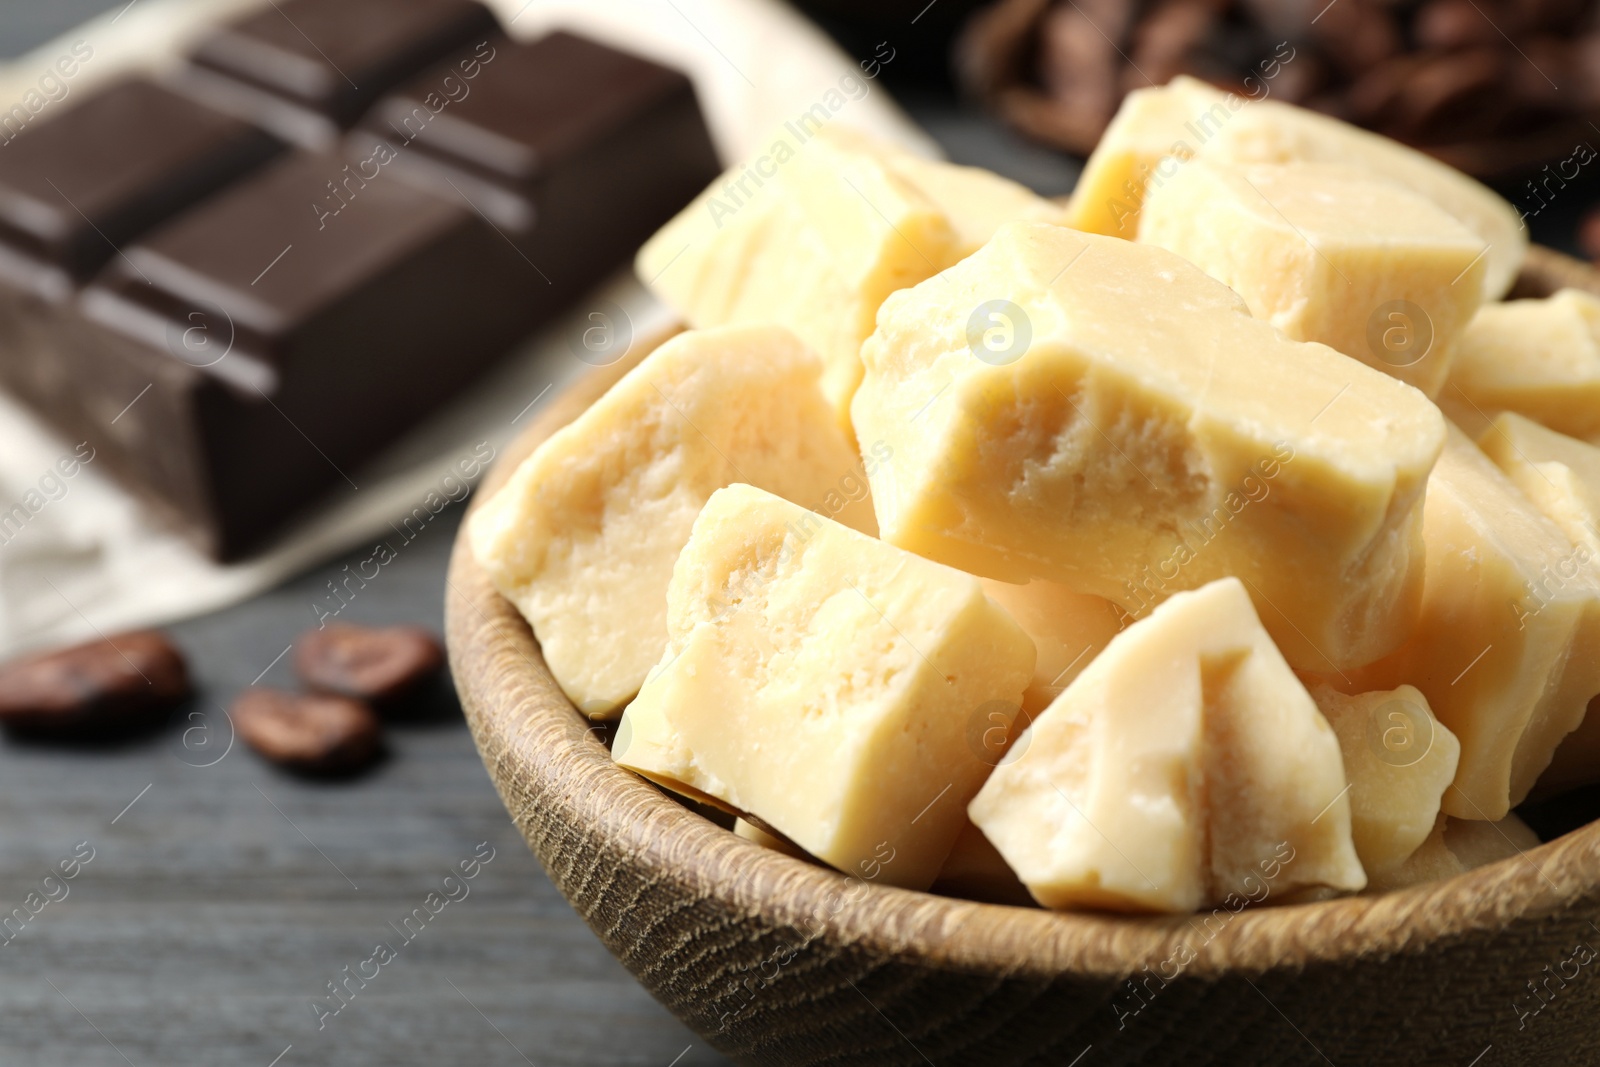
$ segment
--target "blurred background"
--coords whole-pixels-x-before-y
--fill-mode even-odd
[[[0,1065],[400,1063],[698,1065],[724,1062],[634,984],[550,885],[507,818],[478,758],[446,677],[434,681],[386,726],[383,757],[362,775],[326,781],[288,774],[235,745],[222,710],[246,687],[296,684],[289,651],[337,582],[372,551],[324,540],[243,601],[166,627],[188,662],[196,695],[159,729],[98,742],[0,740],[0,915],[19,905],[64,858],[92,854],[68,887],[0,945]],[[1575,0],[1402,2],[1259,0],[1033,0],[813,1],[799,5],[849,59],[859,63],[954,162],[988,167],[1053,197],[1070,193],[1083,160],[1127,91],[1184,73],[1323,110],[1424,148],[1490,183],[1524,212],[1534,240],[1576,255],[1600,255],[1600,227],[1588,220],[1600,196],[1600,168],[1571,162],[1600,143],[1600,5]],[[452,501],[340,612],[341,620],[375,626],[407,622],[441,632],[446,563],[463,507]],[[466,859],[482,863],[466,897],[449,905],[333,1017],[322,1012],[335,985]],[[0,1],[0,59],[21,56],[87,19],[134,6],[125,0]],[[0,457],[21,440],[0,420]]]
[[[1600,233],[1581,239],[1582,226],[1600,193],[1600,177],[1590,168],[1561,165],[1581,146],[1600,146],[1600,28],[1596,5],[1578,0],[1499,2],[1491,0],[1153,0],[1005,0],[990,4],[954,0],[867,4],[814,0],[802,6],[852,54],[870,56],[877,41],[907,42],[900,58],[884,68],[883,81],[958,162],[994,167],[1050,196],[1069,192],[1078,163],[1091,150],[1125,93],[1185,73],[1247,96],[1263,94],[1339,117],[1422,149],[1487,182],[1525,214],[1534,240],[1573,254],[1600,255]]]

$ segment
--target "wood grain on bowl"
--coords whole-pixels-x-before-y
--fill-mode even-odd
[[[1590,825],[1511,860],[1397,893],[1188,916],[1137,918],[980,904],[872,884],[763,848],[707,820],[611,761],[602,732],[581,717],[556,686],[523,619],[495,592],[459,537],[450,570],[446,610],[450,662],[477,745],[510,814],[558,887],[608,947],[651,992],[715,1047],[748,1064],[1199,1065],[1576,1065],[1600,1061],[1600,825]],[[489,494],[537,443],[573,418],[649,351],[644,340],[622,361],[586,376],[532,424],[484,484]],[[1600,293],[1600,275],[1572,259],[1533,248],[1517,295],[1540,295],[1574,283]]]

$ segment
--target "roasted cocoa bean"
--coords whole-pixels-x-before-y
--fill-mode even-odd
[[[252,748],[267,760],[295,770],[310,773],[340,773],[358,770],[372,762],[380,748],[380,722],[369,705],[351,698],[319,694],[303,695],[254,686],[237,696],[229,712],[236,732]]]
[[[337,623],[303,633],[296,642],[293,664],[300,679],[309,689],[381,703],[401,697],[438,671],[444,662],[444,652],[437,638],[423,628],[412,626],[373,628]]]
[[[183,655],[162,633],[147,630],[119,633],[75,646],[24,656],[0,667],[0,723],[15,731],[42,734],[80,734],[90,737],[152,722],[190,695],[191,687]]]

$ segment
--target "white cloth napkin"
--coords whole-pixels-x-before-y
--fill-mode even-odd
[[[497,453],[558,390],[587,368],[568,343],[589,324],[589,312],[608,302],[622,309],[638,337],[665,326],[671,316],[626,271],[574,306],[568,317],[526,342],[493,373],[354,477],[359,487],[310,517],[260,557],[221,567],[198,553],[111,481],[94,461],[78,462],[77,442],[60,439],[5,393],[0,393],[0,657],[33,645],[52,644],[204,613],[247,598],[324,559],[382,536],[401,543],[392,531],[409,515],[462,493],[463,473],[490,450]],[[527,40],[561,26],[675,66],[691,75],[723,161],[751,156],[782,123],[821,104],[834,121],[861,128],[931,156],[938,151],[869,77],[873,57],[849,58],[797,13],[775,0],[488,0],[513,36]],[[265,0],[135,0],[0,68],[0,102],[22,100],[76,44],[93,51],[70,78],[46,82],[54,95],[41,110],[68,106],[97,84],[133,70],[161,72],[211,24],[261,4]]]

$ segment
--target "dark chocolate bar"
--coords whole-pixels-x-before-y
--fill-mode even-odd
[[[613,247],[592,241],[597,205],[602,205],[609,239],[636,246],[701,190],[720,169],[689,80],[682,73],[568,33],[558,32],[528,43],[500,42],[488,53],[465,54],[406,84],[376,105],[349,140],[355,148],[389,146],[398,172],[470,201],[523,248],[557,286],[588,283],[596,271],[616,262]]]
[[[430,118],[414,137],[377,137],[370,126],[325,152],[299,151],[259,168],[277,142],[252,128],[202,108],[144,141],[111,140],[127,153],[118,180],[74,171],[101,149],[77,145],[84,111],[113,106],[97,98],[28,130],[0,153],[0,196],[51,181],[85,192],[89,227],[106,245],[97,249],[59,212],[57,226],[29,229],[26,209],[13,222],[0,201],[0,336],[28,335],[29,343],[0,344],[0,379],[74,439],[90,441],[109,468],[223,560],[251,552],[327,493],[354,493],[362,463],[433,410],[524,335],[631,256],[639,242],[715,177],[718,167],[687,78],[651,63],[563,33],[525,46],[496,38],[456,52],[377,109],[396,118],[422,107]],[[200,106],[145,83],[134,83],[160,121]],[[48,302],[5,265],[41,265],[57,279]]]
[[[78,286],[117,254],[117,249],[164,219],[259,165],[282,149],[283,144],[259,128],[213,110],[146,79],[136,78],[109,84],[98,93],[24,131],[0,149],[0,380],[24,399],[46,411],[78,387],[60,354],[74,330],[73,306]]]
[[[227,559],[248,551],[331,485],[352,492],[351,470],[451,394],[523,334],[537,315],[543,282],[471,209],[391,179],[370,181],[354,193],[334,226],[321,226],[310,205],[345,169],[342,155],[300,153],[217,196],[134,246],[83,293],[84,336],[74,348],[76,389],[63,400],[90,441],[106,436],[95,420],[153,382],[151,390],[120,418],[107,462],[188,518],[214,553]],[[115,380],[106,367],[147,369],[149,377]]]
[[[85,279],[114,255],[116,248],[181,208],[265,161],[282,146],[265,131],[174,93],[147,79],[135,78],[117,83],[10,141],[0,153],[0,241],[10,251],[77,280]]]
[[[382,94],[455,50],[500,36],[497,23],[488,8],[474,0],[276,0],[269,6],[214,31],[196,49],[181,80],[211,102],[257,122],[304,146],[326,147]]]

